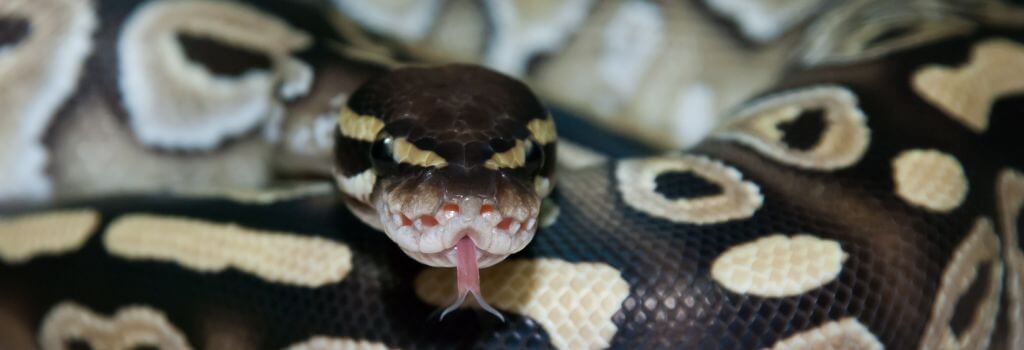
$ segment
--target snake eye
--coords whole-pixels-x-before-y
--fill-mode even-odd
[[[394,143],[394,137],[385,131],[382,130],[377,136],[377,137],[371,148],[371,154],[372,160],[375,165],[390,164],[394,163],[393,151]]]

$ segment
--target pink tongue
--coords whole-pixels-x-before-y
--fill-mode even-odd
[[[453,311],[463,304],[467,294],[472,294],[478,303],[483,309],[504,321],[503,315],[483,300],[480,290],[480,283],[479,272],[477,261],[476,247],[471,238],[467,236],[461,239],[455,246],[456,256],[456,265],[458,297],[456,301],[442,312],[440,318],[443,319],[449,312]]]
[[[473,291],[479,293],[479,270],[477,264],[476,247],[472,240],[468,237],[462,237],[455,247],[457,257],[456,261],[457,277],[457,286],[459,295],[463,295],[468,291]]]

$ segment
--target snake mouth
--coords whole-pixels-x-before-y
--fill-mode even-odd
[[[472,243],[473,253],[478,266],[482,268],[491,266],[504,260],[510,254],[497,254],[480,249],[467,232],[467,234],[458,239],[456,245],[445,249],[443,251],[435,253],[425,253],[417,251],[411,251],[403,249],[405,253],[416,260],[428,265],[440,267],[454,267],[458,265],[458,243],[465,239],[469,239]]]
[[[508,256],[524,248],[532,239],[536,230],[538,208],[519,208],[505,212],[499,211],[494,201],[473,197],[467,197],[448,201],[443,204],[438,203],[437,208],[431,211],[417,213],[413,208],[422,208],[422,205],[397,204],[381,201],[378,210],[386,233],[407,255],[424,264],[437,267],[455,267],[457,260],[455,247],[464,238],[469,238],[475,248],[479,267],[489,267],[503,260]]]

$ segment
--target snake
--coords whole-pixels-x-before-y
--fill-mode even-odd
[[[124,194],[0,206],[0,348],[186,349],[595,348],[778,349],[1024,349],[1024,225],[1024,98],[1024,30],[978,19],[936,28],[926,26],[868,34],[832,53],[809,47],[801,61],[771,87],[737,106],[705,140],[691,149],[660,152],[544,102],[518,79],[472,64],[400,67],[381,73],[361,84],[334,114],[332,178],[316,184],[249,192]],[[181,137],[207,143],[206,134],[185,129],[146,139],[173,148]],[[294,63],[274,62],[301,77]],[[152,131],[152,125],[132,118],[135,127]],[[94,101],[83,97],[68,101],[73,107]],[[104,91],[118,83],[86,85]]]
[[[421,263],[441,267],[457,267],[459,298],[441,317],[453,310],[471,293],[482,307],[501,318],[500,314],[480,298],[478,268],[490,267],[524,248],[532,239],[536,231],[541,200],[553,189],[557,137],[552,120],[540,102],[524,84],[504,75],[475,66],[452,65],[432,68],[402,68],[368,82],[355,92],[340,115],[335,140],[335,174],[347,206],[365,223],[382,231],[408,255]]]

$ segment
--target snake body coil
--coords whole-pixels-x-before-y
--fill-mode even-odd
[[[0,348],[62,349],[83,343],[97,349],[148,346],[163,349],[497,348],[876,349],[1024,349],[1024,255],[1021,241],[1024,201],[1024,98],[1024,30],[980,24],[929,36],[911,32],[892,32],[835,58],[815,50],[816,66],[794,69],[774,87],[741,106],[705,142],[685,152],[614,159],[631,142],[615,135],[573,132],[592,125],[564,113],[549,113],[521,83],[484,69],[464,65],[399,69],[370,80],[351,96],[338,115],[334,164],[339,193],[331,186],[217,196],[159,195],[119,196],[32,206],[3,207],[0,222]],[[465,309],[438,323],[432,312],[469,292],[504,314],[505,322]],[[589,162],[560,162],[555,190],[555,118],[562,133],[558,159]],[[292,82],[302,80],[295,63],[275,56],[274,66],[292,67]],[[553,203],[549,215],[540,215],[542,197]],[[96,99],[81,98],[68,101],[71,109]]]

